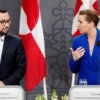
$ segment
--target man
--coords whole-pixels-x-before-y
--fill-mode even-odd
[[[7,10],[1,10],[0,8],[0,86],[7,85],[18,85],[22,77],[24,76],[26,67],[26,62],[25,57],[24,50],[21,39],[19,37],[9,34],[9,31],[8,33],[11,23],[11,22],[9,14]]]

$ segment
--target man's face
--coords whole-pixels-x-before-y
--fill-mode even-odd
[[[0,35],[3,35],[9,31],[10,26],[11,22],[10,17],[8,13],[8,12],[4,13],[0,13]]]

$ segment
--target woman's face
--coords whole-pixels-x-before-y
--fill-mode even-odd
[[[81,33],[85,33],[86,35],[89,31],[91,27],[91,21],[90,24],[87,20],[86,22],[86,15],[79,15],[78,20],[78,28],[80,32]]]

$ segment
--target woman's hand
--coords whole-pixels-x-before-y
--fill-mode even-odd
[[[76,61],[80,59],[85,53],[85,49],[81,47],[77,48],[75,51],[71,48],[70,48],[74,61]]]

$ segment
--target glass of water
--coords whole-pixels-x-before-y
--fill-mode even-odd
[[[79,81],[79,85],[87,85],[87,79],[80,79]]]

